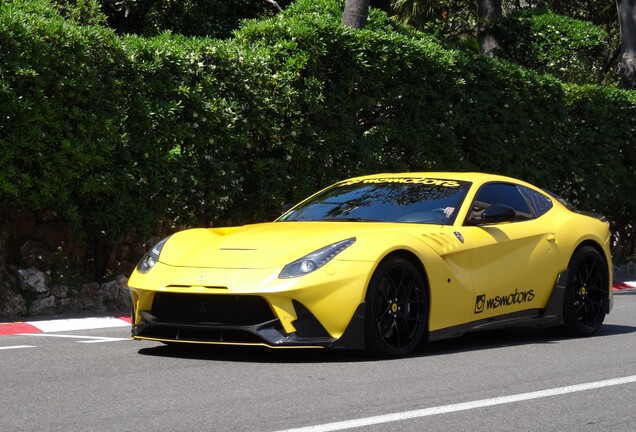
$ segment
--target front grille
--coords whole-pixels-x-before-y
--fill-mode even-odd
[[[160,293],[155,294],[151,312],[159,322],[186,323],[206,323],[230,326],[249,326],[269,321],[275,319],[274,315],[266,301],[258,296],[245,296],[202,294]]]

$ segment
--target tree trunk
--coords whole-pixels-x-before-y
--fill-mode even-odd
[[[494,58],[496,49],[499,47],[498,43],[494,36],[489,32],[488,27],[490,23],[502,16],[502,4],[501,0],[476,0],[477,14],[477,31],[480,49],[481,54]]]
[[[342,23],[346,26],[358,29],[362,29],[366,25],[370,0],[345,0],[345,9],[343,14]]]
[[[636,89],[636,0],[617,0],[616,2],[620,29],[621,51],[620,71],[621,77],[621,87],[625,89]]]

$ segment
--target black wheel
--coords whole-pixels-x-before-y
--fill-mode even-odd
[[[568,333],[577,336],[585,336],[593,334],[599,329],[603,322],[607,311],[609,290],[608,273],[607,266],[604,259],[596,249],[590,246],[585,246],[576,250],[572,257],[568,266],[569,273],[565,292],[563,312],[564,326]]]
[[[402,258],[389,258],[380,264],[373,275],[368,288],[366,298],[367,306],[365,322],[365,340],[367,349],[377,355],[394,357],[403,356],[414,350],[420,343],[426,331],[428,310],[427,291],[425,279],[419,270],[410,262]]]

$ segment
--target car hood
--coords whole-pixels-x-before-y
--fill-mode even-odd
[[[302,257],[311,252],[339,241],[354,237],[367,240],[357,242],[338,256],[339,259],[358,260],[366,260],[369,256],[364,250],[377,232],[398,231],[404,232],[409,230],[407,224],[367,223],[355,222],[274,222],[229,228],[191,229],[174,234],[165,244],[158,260],[166,265],[213,268],[265,268],[283,266]],[[418,231],[440,230],[440,226],[426,226],[420,225]]]

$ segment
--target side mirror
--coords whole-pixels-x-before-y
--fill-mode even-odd
[[[516,220],[517,216],[515,211],[512,207],[502,204],[493,204],[493,205],[484,210],[482,214],[477,218],[469,220],[469,224],[474,225],[479,225],[506,222],[512,222]]]

